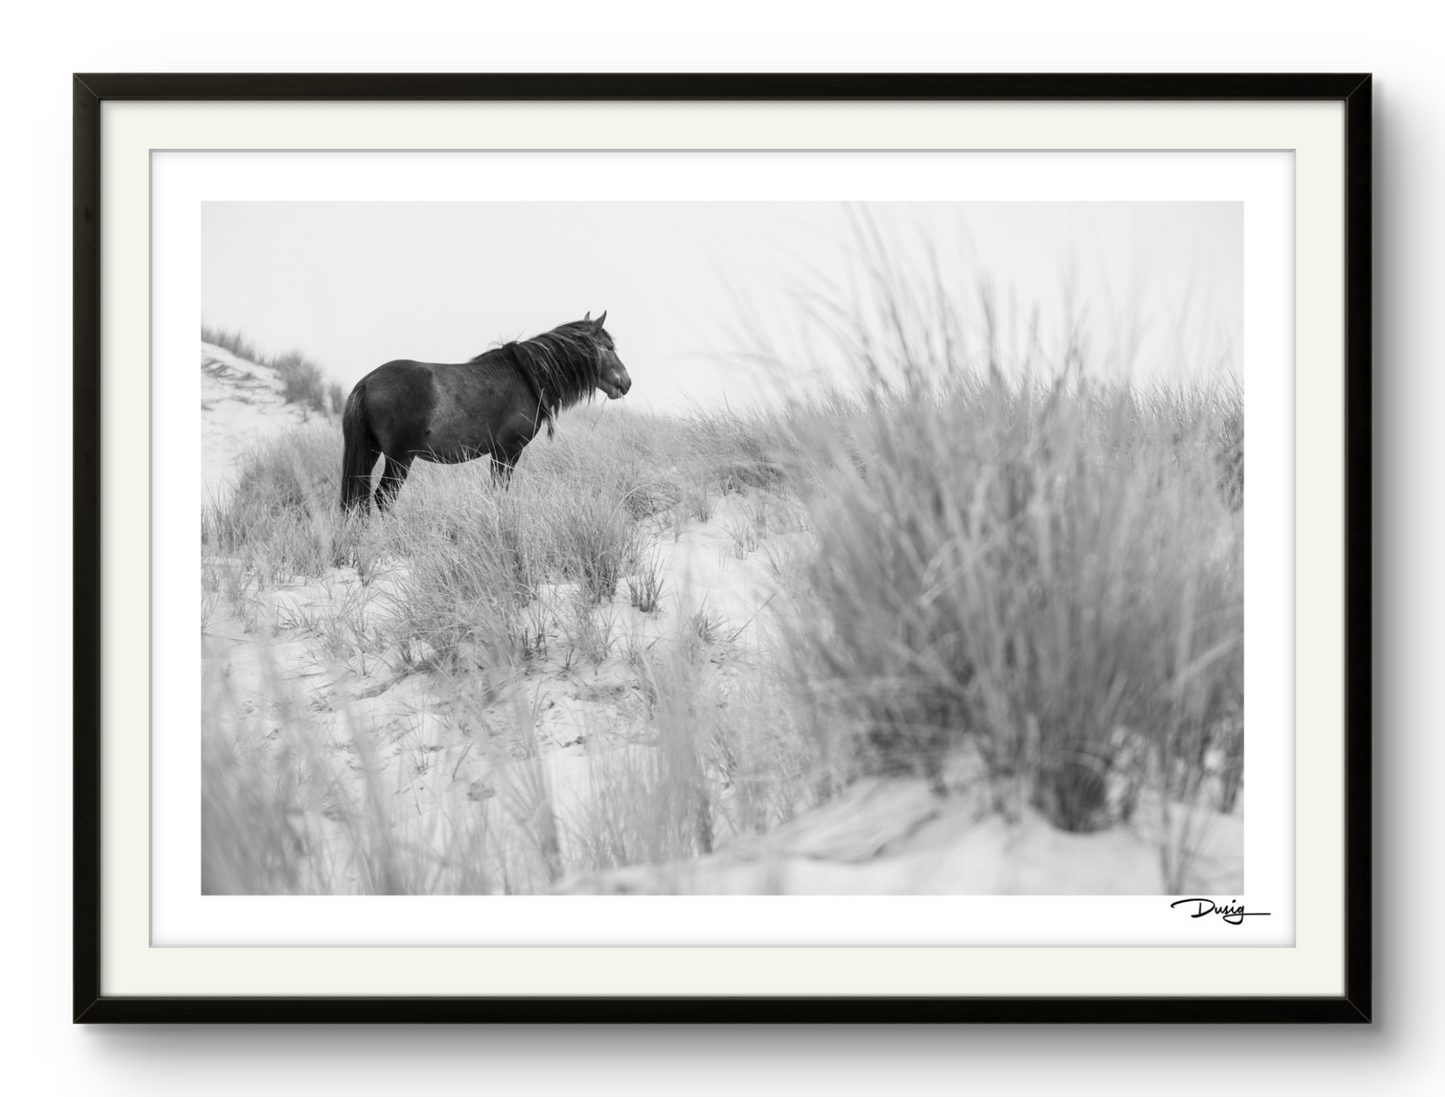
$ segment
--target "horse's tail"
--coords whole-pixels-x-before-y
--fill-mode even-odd
[[[343,444],[341,503],[343,511],[349,511],[359,506],[364,512],[369,509],[371,490],[371,472],[376,458],[376,448],[366,417],[364,385],[359,383],[352,391],[345,405],[342,417]]]

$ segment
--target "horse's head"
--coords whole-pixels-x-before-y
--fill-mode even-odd
[[[609,399],[617,400],[629,391],[631,386],[630,376],[617,354],[613,340],[603,327],[606,316],[605,310],[596,320],[590,319],[590,311],[584,318],[584,324],[590,325],[592,338],[599,356],[597,378],[597,385]]]

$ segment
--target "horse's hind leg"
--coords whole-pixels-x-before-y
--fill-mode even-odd
[[[399,459],[386,455],[382,477],[375,493],[375,502],[379,512],[384,512],[400,490],[407,477],[413,459],[409,454]]]

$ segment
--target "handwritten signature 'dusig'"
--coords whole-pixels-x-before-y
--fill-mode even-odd
[[[1242,903],[1235,901],[1219,903],[1211,899],[1197,897],[1177,900],[1170,904],[1171,908],[1185,908],[1190,918],[1197,919],[1212,915],[1220,917],[1226,923],[1237,926],[1243,924],[1245,917],[1269,916],[1271,912],[1247,911]]]

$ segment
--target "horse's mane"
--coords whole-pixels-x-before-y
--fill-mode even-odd
[[[472,361],[477,362],[505,357],[515,365],[533,391],[547,423],[549,439],[555,435],[555,417],[559,412],[593,396],[598,385],[605,332],[595,332],[589,321],[576,321],[558,327],[527,340],[510,342],[476,356]]]

